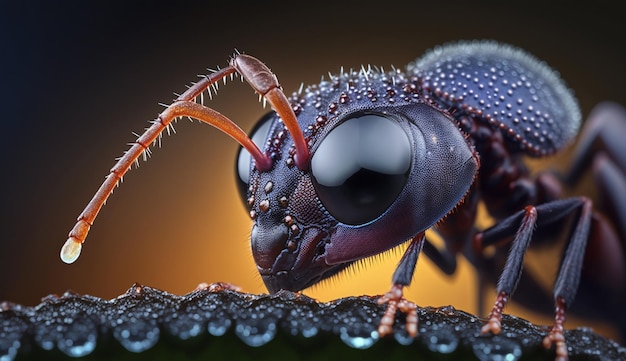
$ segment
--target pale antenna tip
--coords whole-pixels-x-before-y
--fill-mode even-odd
[[[60,257],[62,261],[68,264],[74,263],[81,253],[82,245],[80,242],[76,242],[72,237],[69,237],[61,249],[60,253]]]

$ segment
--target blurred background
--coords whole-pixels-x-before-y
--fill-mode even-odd
[[[267,63],[278,76],[288,95],[303,84],[318,83],[321,75],[364,64],[401,67],[434,46],[453,40],[491,38],[524,48],[557,69],[575,91],[585,115],[600,101],[611,100],[626,104],[625,30],[620,10],[599,0],[590,7],[543,5],[477,5],[467,1],[347,3],[317,1],[296,7],[262,2],[252,5],[199,1],[68,2],[64,5],[32,1],[0,4],[0,94],[2,103],[0,221],[0,299],[32,306],[49,294],[61,294],[68,289],[108,299],[118,296],[135,282],[177,294],[186,294],[202,282],[229,281],[252,293],[266,292],[252,260],[248,238],[251,224],[234,184],[234,159],[238,144],[211,127],[185,121],[176,124],[177,135],[164,137],[162,149],[153,149],[153,158],[128,174],[99,214],[76,264],[62,264],[58,253],[77,217],[101,183],[115,161],[142,130],[162,109],[157,103],[168,103],[209,67],[224,66],[235,49],[255,56]],[[453,277],[444,276],[423,256],[407,296],[422,306],[452,305],[469,312],[477,312],[474,272],[464,263]],[[367,261],[334,279],[305,291],[307,295],[324,301],[346,296],[385,293],[401,252]],[[210,105],[248,130],[264,112],[251,88],[236,82],[222,88]],[[505,310],[539,323],[550,324],[552,317],[539,315],[512,305]],[[612,335],[601,322],[569,316],[567,326],[588,325]]]

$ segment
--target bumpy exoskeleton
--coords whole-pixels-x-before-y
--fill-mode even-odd
[[[565,309],[573,303],[590,234],[596,241],[606,239],[623,247],[623,236],[613,232],[610,223],[599,218],[587,197],[562,198],[560,182],[548,171],[532,176],[522,160],[526,156],[541,157],[562,149],[574,139],[582,122],[577,102],[557,73],[537,59],[514,47],[489,41],[453,43],[435,49],[402,70],[366,69],[343,71],[286,98],[274,74],[261,61],[247,55],[235,54],[228,67],[208,76],[179,97],[137,141],[114,168],[73,229],[62,251],[62,258],[70,263],[77,257],[88,230],[106,197],[130,166],[177,116],[191,116],[218,127],[242,144],[236,166],[242,196],[252,218],[251,247],[259,271],[269,291],[302,290],[341,271],[354,262],[410,242],[393,276],[391,290],[379,299],[388,306],[378,329],[381,336],[391,332],[397,309],[405,313],[408,334],[417,335],[416,305],[404,298],[402,288],[410,283],[421,250],[447,273],[455,272],[457,252],[474,263],[483,279],[485,272],[497,272],[496,262],[504,262],[497,287],[497,298],[483,332],[499,333],[503,308],[522,278],[523,257],[532,239],[545,240],[550,233],[567,232],[564,255],[554,289],[555,324],[545,340],[546,347],[556,346],[557,360],[568,358],[563,332]],[[224,116],[194,100],[217,81],[233,74],[239,74],[275,109],[260,120],[250,137]],[[480,201],[497,223],[486,231],[475,228],[477,209]],[[506,243],[508,251],[490,259],[481,250],[497,243]],[[433,228],[445,240],[445,248],[439,249],[426,239],[426,231]]]

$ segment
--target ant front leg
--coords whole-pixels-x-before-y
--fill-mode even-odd
[[[417,260],[426,240],[424,231],[412,239],[408,247],[402,257],[392,277],[392,287],[387,293],[378,299],[378,304],[387,304],[388,306],[381,320],[378,328],[378,332],[381,337],[392,333],[395,319],[396,309],[406,314],[405,328],[410,336],[416,337],[418,332],[418,327],[417,306],[412,302],[405,299],[403,293],[403,287],[409,285],[413,276]]]
[[[528,206],[523,210],[501,221],[492,227],[476,235],[475,240],[479,248],[483,249],[504,239],[514,236],[505,265],[497,285],[497,298],[486,323],[480,332],[498,334],[501,330],[501,322],[503,310],[516,288],[522,273],[523,257],[530,244],[534,229],[546,226],[572,215],[577,217],[569,234],[567,246],[553,292],[555,303],[555,322],[550,332],[544,339],[544,346],[548,348],[555,344],[557,360],[567,360],[567,349],[564,336],[565,311],[573,302],[579,283],[587,241],[589,237],[592,214],[592,205],[590,200],[584,197],[578,197],[554,201],[535,206]]]

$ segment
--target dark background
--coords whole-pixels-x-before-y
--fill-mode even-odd
[[[55,4],[42,1],[0,5],[1,140],[0,299],[35,306],[41,297],[68,289],[105,298],[118,296],[135,281],[178,294],[189,292],[200,282],[230,281],[253,293],[265,291],[251,259],[248,242],[250,222],[237,195],[232,173],[237,144],[211,127],[180,121],[177,136],[165,137],[163,149],[154,149],[153,159],[127,175],[99,216],[86,242],[81,258],[70,267],[59,260],[58,252],[76,218],[127,145],[162,108],[157,103],[167,103],[208,67],[224,66],[235,48],[262,59],[275,71],[288,95],[303,83],[317,83],[323,74],[366,64],[401,67],[435,45],[454,40],[488,38],[507,42],[526,49],[557,69],[577,95],[584,115],[599,101],[613,100],[626,105],[624,48],[626,37],[620,10],[601,1],[565,8],[551,4],[477,5],[470,1],[401,2],[306,2],[297,6],[264,2],[250,5],[212,1],[184,2],[133,1],[129,2],[70,2]],[[475,313],[473,272],[465,266],[455,277],[444,277],[423,259],[408,297],[423,305],[452,305]],[[320,299],[385,292],[388,286],[398,254],[383,261],[367,262],[347,275],[314,288],[309,294]],[[211,105],[247,129],[264,113],[251,89],[236,83],[222,88]],[[594,322],[572,319],[567,327]],[[539,319],[524,313],[537,322],[549,323],[551,318]]]

